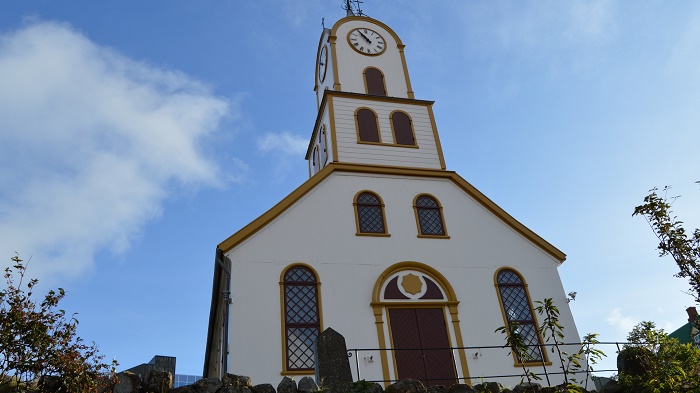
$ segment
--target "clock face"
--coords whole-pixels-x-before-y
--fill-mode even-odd
[[[348,41],[351,47],[357,51],[365,55],[380,55],[385,51],[386,47],[385,40],[380,34],[373,30],[366,28],[357,28],[350,31],[348,35]]]
[[[328,60],[328,53],[327,46],[324,46],[321,50],[319,58],[318,69],[318,77],[320,82],[323,82],[325,78],[327,70]]]

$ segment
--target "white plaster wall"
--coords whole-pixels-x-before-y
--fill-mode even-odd
[[[358,99],[342,97],[333,97],[333,103],[336,137],[338,148],[338,158],[340,162],[347,162],[367,164],[397,166],[406,166],[436,169],[441,169],[441,167],[435,135],[427,106],[414,104],[402,104],[371,100]],[[381,140],[382,144],[372,144],[358,143],[358,138],[355,117],[355,110],[361,107],[368,107],[375,111],[377,115]],[[395,110],[400,110],[408,113],[411,118],[418,148],[394,146],[394,142],[390,119],[390,113]]]
[[[338,66],[338,80],[342,86],[340,90],[348,92],[366,93],[363,76],[363,70],[369,66],[375,67],[383,71],[388,96],[408,98],[408,92],[403,65],[395,39],[387,30],[378,25],[365,21],[351,20],[339,26],[336,32],[336,53]],[[347,39],[348,34],[353,28],[366,27],[378,32],[385,39],[386,49],[383,54],[375,56],[368,56],[360,54],[351,47]]]
[[[417,261],[434,267],[450,281],[460,302],[459,314],[465,346],[503,346],[504,338],[493,331],[504,323],[494,282],[494,272],[504,266],[515,268],[526,279],[532,300],[552,297],[559,308],[568,341],[578,341],[578,336],[557,271],[557,261],[510,228],[448,180],[390,176],[334,173],[271,223],[227,254],[232,261],[232,311],[230,331],[231,358],[229,372],[251,376],[254,383],[277,383],[281,377],[282,341],[279,279],[283,269],[294,262],[304,262],[317,270],[321,284],[323,328],[332,327],[345,336],[349,348],[378,348],[379,344],[370,301],[373,287],[379,275],[389,266],[402,261]],[[383,197],[389,237],[357,236],[352,202],[355,193],[366,188]],[[442,203],[449,239],[418,238],[412,200],[419,193],[430,193]],[[480,351],[483,356],[473,359],[469,350],[467,360],[471,376],[519,373],[506,349]],[[380,356],[375,352],[360,354],[361,379],[382,379]],[[373,362],[365,364],[363,357],[373,355]],[[519,383],[519,378],[513,378],[511,384]]]

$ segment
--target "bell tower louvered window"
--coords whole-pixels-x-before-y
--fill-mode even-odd
[[[411,119],[405,112],[400,111],[396,111],[391,114],[391,124],[395,142],[397,145],[414,146],[416,145],[413,127]]]
[[[447,235],[445,229],[443,217],[441,211],[442,209],[436,198],[426,195],[420,195],[415,200],[414,208],[415,210],[418,223],[419,236],[438,237],[446,237]]]
[[[379,196],[371,192],[361,192],[356,197],[354,205],[355,205],[357,225],[357,230],[358,234],[386,234],[386,228],[384,214],[384,206]]]
[[[319,285],[316,275],[313,270],[305,266],[296,265],[287,269],[283,277],[284,315],[285,371],[309,371],[315,368],[314,357],[314,343],[320,331],[320,322],[319,297],[318,293]]]
[[[380,70],[376,68],[372,67],[365,68],[364,75],[365,83],[367,94],[374,95],[382,96],[386,96],[386,91],[384,81],[384,76]]]
[[[527,363],[532,362],[543,362],[543,357],[542,344],[533,312],[530,303],[526,287],[522,279],[514,270],[508,269],[504,269],[499,272],[497,276],[497,283],[500,299],[507,325],[510,326],[515,323],[518,325],[517,330],[524,342],[528,347],[523,359],[515,359],[519,362]]]
[[[376,114],[371,110],[367,108],[362,108],[357,110],[355,115],[356,119],[356,123],[359,141],[362,142],[369,142],[380,143],[379,129]]]

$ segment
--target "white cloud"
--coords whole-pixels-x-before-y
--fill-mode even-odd
[[[304,156],[306,153],[308,146],[308,140],[297,135],[294,135],[286,131],[281,133],[267,133],[257,141],[258,149],[262,152],[266,153],[271,152],[278,152],[285,155]]]
[[[630,332],[639,321],[638,319],[631,317],[622,315],[620,308],[615,308],[608,316],[606,319],[609,325],[615,327],[621,331],[626,333]]]
[[[0,37],[0,257],[7,262],[16,250],[24,258],[33,255],[32,264],[40,275],[54,274],[77,275],[92,265],[94,254],[103,248],[118,252],[127,248],[131,238],[147,221],[160,214],[162,202],[172,190],[173,185],[199,186],[216,184],[219,173],[217,165],[205,157],[200,150],[202,139],[214,132],[222,117],[230,114],[232,105],[223,99],[212,95],[205,86],[182,74],[133,61],[114,51],[99,46],[65,25],[47,22],[38,22]]]

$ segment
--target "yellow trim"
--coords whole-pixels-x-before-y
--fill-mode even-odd
[[[454,172],[441,170],[373,165],[363,165],[331,162],[317,174],[301,185],[269,210],[220,243],[218,247],[226,253],[267,225],[334,172],[369,174],[393,176],[407,176],[449,180],[515,231],[537,246],[560,263],[564,262],[567,255],[535,233],[511,216],[472,185]]]
[[[499,301],[500,306],[505,327],[508,326],[508,321],[505,309],[499,288],[498,279],[497,280],[499,273],[505,270],[509,270],[516,274],[520,279],[523,285],[530,310],[532,316],[535,324],[535,329],[537,333],[540,345],[542,345],[541,352],[543,354],[544,365],[551,365],[546,349],[543,338],[541,335],[539,325],[535,311],[529,292],[527,283],[519,271],[511,267],[504,266],[496,270],[493,277],[495,287]],[[518,361],[516,354],[512,351],[511,351],[514,361],[514,367],[521,367],[523,363]],[[525,362],[525,365],[534,366],[541,366],[543,363],[542,361],[532,361],[530,362]]]
[[[368,107],[363,106],[357,108],[354,112],[355,126],[357,139],[357,143],[372,144],[382,144],[382,140],[381,131],[378,120],[378,116],[376,112],[372,109]],[[375,122],[377,128],[377,132],[379,140],[378,142],[366,141],[362,141],[360,137],[359,122],[357,117],[358,111],[365,109],[370,111],[374,114]]]
[[[381,353],[382,368],[384,380],[390,379],[385,337],[383,327],[384,319],[386,319],[389,333],[389,343],[393,343],[391,324],[388,311],[389,308],[442,308],[446,326],[448,339],[452,348],[452,340],[448,326],[449,322],[445,312],[449,310],[450,316],[458,349],[458,354],[462,370],[462,374],[467,384],[471,384],[470,376],[459,323],[458,308],[459,303],[453,288],[447,279],[436,269],[423,263],[412,261],[404,261],[390,266],[383,271],[375,282],[370,305],[374,311]],[[395,274],[407,270],[417,271],[426,275],[436,282],[445,293],[447,300],[422,302],[401,300],[397,301],[382,301],[382,289],[386,281]],[[394,376],[398,379],[398,372],[393,350],[392,357]],[[455,365],[456,377],[460,376]]]
[[[332,146],[331,146],[333,153],[333,161],[334,163],[339,161],[338,152],[337,134],[335,124],[333,98],[331,95],[328,99],[329,121],[331,133]]]
[[[365,92],[370,95],[368,88],[366,77],[366,71],[371,68],[376,70],[379,71],[382,77],[382,81],[385,94],[382,96],[387,96],[388,94],[385,77],[384,78],[384,73],[378,68],[373,66],[369,66],[364,68],[363,71],[363,80],[365,88]]]
[[[363,21],[369,23],[375,24],[383,29],[389,33],[394,39],[397,45],[403,46],[402,42],[396,33],[388,26],[382,22],[365,16],[348,16],[339,20],[335,23],[331,29],[331,35],[335,36],[339,27],[347,22],[352,21]],[[385,41],[386,44],[386,38]]]
[[[405,147],[418,148],[417,138],[414,130],[412,117],[406,112],[402,110],[394,110],[389,114],[389,118],[395,147],[396,146]],[[393,115],[396,113],[402,113],[408,117],[412,135],[413,135],[414,144],[410,145],[398,144],[396,140],[396,133],[394,128]]]
[[[333,90],[341,91],[341,84],[339,80],[339,76],[337,56],[336,43],[337,37],[334,32],[332,32],[328,39],[331,46],[332,58],[332,66],[334,78],[333,85]]]
[[[422,238],[437,238],[450,239],[449,235],[447,231],[445,220],[445,216],[443,212],[443,208],[438,198],[431,194],[427,193],[422,193],[415,196],[413,200],[413,205],[417,228],[418,233],[417,237]],[[418,208],[416,205],[416,200],[422,196],[426,196],[431,198],[438,204],[438,208],[443,231],[443,235],[437,235],[423,234],[421,230],[420,219],[419,220]]]
[[[380,195],[373,191],[365,189],[357,192],[353,198],[353,206],[355,215],[356,223],[356,236],[383,236],[385,237],[390,236],[388,229],[386,218],[385,209],[385,205],[383,200]],[[359,195],[364,193],[369,193],[375,196],[379,200],[384,229],[383,233],[360,232],[359,213],[357,207],[357,199]]]
[[[407,97],[411,99],[415,98],[412,88],[409,75],[407,64],[405,57],[404,51],[405,45],[401,44],[397,45],[399,52],[401,61],[403,66],[405,79],[407,90]]]
[[[446,169],[446,166],[442,148],[441,145],[439,135],[436,124],[434,114],[432,109],[432,105],[429,105],[428,108],[429,116],[433,131],[436,148],[439,157],[440,163],[442,169]]]
[[[284,292],[284,276],[289,269],[296,267],[303,267],[308,269],[314,274],[316,281],[316,290],[318,309],[319,333],[323,331],[322,303],[321,294],[321,283],[319,274],[312,266],[301,262],[297,262],[287,266],[281,271],[279,280],[280,290],[280,308],[281,318],[280,322],[282,338],[281,342],[282,346],[282,368],[281,375],[314,375],[314,369],[306,370],[287,370],[287,358],[286,327],[285,308],[286,308]]]

